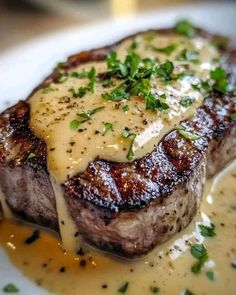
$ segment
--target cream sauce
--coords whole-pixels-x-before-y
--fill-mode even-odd
[[[203,198],[199,212],[192,222],[187,228],[165,243],[157,247],[150,253],[144,257],[133,261],[124,260],[96,252],[91,252],[83,256],[75,256],[69,252],[65,253],[58,242],[57,238],[50,233],[41,232],[40,239],[29,245],[25,245],[24,241],[32,232],[32,228],[19,223],[7,220],[0,223],[0,244],[5,250],[14,265],[20,269],[27,276],[43,287],[56,294],[66,294],[70,295],[81,294],[91,294],[95,295],[110,294],[119,294],[116,290],[126,282],[130,282],[126,294],[133,295],[152,294],[150,287],[160,287],[160,294],[182,294],[186,288],[197,295],[234,295],[236,288],[235,278],[236,270],[231,264],[236,258],[236,161],[226,169],[216,177],[206,183]],[[209,255],[209,259],[205,264],[200,273],[196,275],[191,272],[191,266],[197,261],[189,252],[189,245],[196,242],[204,243]],[[204,238],[200,233],[198,224],[209,225],[212,221],[216,227],[216,236]],[[215,276],[214,281],[210,281],[206,275],[206,271],[213,271]]]
[[[46,142],[48,167],[51,175],[60,183],[81,171],[85,170],[90,162],[98,158],[119,162],[128,162],[127,156],[133,137],[126,138],[121,135],[125,127],[136,134],[133,146],[135,158],[139,158],[152,151],[164,134],[177,127],[182,120],[193,116],[198,106],[202,104],[204,94],[192,88],[192,84],[196,84],[205,79],[209,78],[209,71],[218,65],[216,60],[219,56],[219,52],[207,39],[199,38],[191,39],[173,34],[164,36],[156,34],[151,38],[146,34],[137,37],[135,41],[139,44],[136,51],[142,58],[158,58],[161,64],[168,59],[174,62],[174,76],[187,70],[194,72],[194,76],[186,76],[181,79],[177,79],[168,84],[159,78],[151,78],[152,92],[160,95],[165,93],[166,97],[160,99],[171,107],[164,111],[158,111],[146,110],[146,102],[144,98],[139,96],[132,97],[128,100],[124,99],[118,102],[109,101],[102,98],[102,94],[109,93],[121,82],[113,78],[114,85],[110,88],[104,88],[98,80],[95,84],[94,93],[88,92],[83,98],[74,98],[69,90],[72,88],[87,87],[89,82],[88,78],[82,79],[70,77],[63,83],[55,83],[49,86],[54,90],[46,93],[41,89],[30,98],[31,113],[30,126],[34,133]],[[70,122],[77,118],[78,113],[89,111],[99,107],[104,107],[92,115],[90,120],[83,123],[75,130],[70,129]],[[87,63],[74,68],[73,71],[87,71],[94,67],[98,75],[107,72],[106,61]],[[118,57],[123,61],[134,39],[128,39],[120,44],[116,49]],[[197,52],[198,63],[177,59],[183,50]],[[172,45],[177,46],[169,55],[153,50],[150,46],[161,48]],[[192,105],[185,107],[181,105],[180,101],[183,97],[187,97],[194,101]],[[114,127],[105,133],[104,123],[110,123]],[[122,109],[127,105],[129,109],[127,112]]]

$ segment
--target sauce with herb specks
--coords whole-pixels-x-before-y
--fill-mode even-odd
[[[155,248],[151,253],[144,257],[133,261],[125,260],[112,256],[108,256],[90,249],[90,253],[85,253],[81,250],[78,256],[65,252],[56,236],[49,232],[40,231],[40,237],[29,245],[24,242],[31,236],[34,230],[29,226],[14,221],[6,220],[0,223],[0,243],[15,266],[39,285],[56,294],[66,294],[70,295],[81,294],[91,294],[95,295],[112,294],[144,295],[153,294],[192,294],[185,292],[187,289],[197,295],[221,294],[235,295],[236,286],[235,281],[236,267],[235,263],[236,253],[236,161],[226,169],[206,184],[199,214],[194,219],[190,226],[167,242]],[[197,275],[190,270],[197,260],[190,252],[190,246],[197,243],[205,246],[208,258]],[[25,290],[20,290],[23,294]],[[214,224],[214,230],[211,225]],[[14,278],[11,278],[13,284]]]

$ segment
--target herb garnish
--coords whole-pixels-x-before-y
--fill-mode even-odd
[[[61,75],[58,80],[59,83],[63,83],[67,81],[68,80],[68,76],[66,75]]]
[[[44,87],[42,90],[42,94],[43,92],[44,94],[58,90],[59,89],[50,86],[46,86],[48,87]]]
[[[177,45],[178,44],[173,44],[175,43],[171,44],[165,47],[157,47],[151,44],[148,44],[146,47],[146,49],[150,49],[154,51],[164,53],[168,55],[169,55],[176,49]]]
[[[204,245],[202,244],[195,244],[191,246],[191,253],[198,261],[192,266],[191,271],[196,274],[199,273],[202,268],[204,264],[208,259],[208,254],[206,249]]]
[[[94,86],[96,79],[96,71],[94,67],[92,67],[90,71],[88,73],[89,83],[88,88],[90,92],[94,93]]]
[[[72,87],[69,89],[69,93],[70,91],[75,98],[80,97],[82,97],[86,95],[88,89],[86,88],[88,87],[82,87],[82,86],[78,88]]]
[[[182,61],[187,61],[195,63],[198,63],[199,62],[198,58],[199,54],[197,51],[193,51],[185,49],[183,49],[177,57],[177,60]]]
[[[214,281],[215,280],[215,276],[214,272],[210,271],[206,272],[206,274],[207,278],[211,281]]]
[[[210,72],[210,78],[215,82],[213,86],[214,90],[215,90],[221,93],[226,93],[228,89],[229,85],[228,79],[227,78],[227,74],[223,68],[219,67],[216,68]]]
[[[30,153],[27,158],[28,160],[33,158],[37,155],[33,152],[30,152]]]
[[[185,126],[181,125],[181,128],[178,129],[178,133],[180,134],[182,138],[193,141],[196,140],[197,140],[201,137],[199,136],[198,135],[191,132],[187,131]]]
[[[178,22],[175,26],[175,30],[177,33],[185,35],[189,37],[193,37],[195,33],[195,29],[191,23],[188,21],[186,20],[182,20]]]
[[[236,113],[234,113],[230,115],[231,119],[236,120]]]
[[[215,226],[212,222],[210,225],[211,226],[207,226],[202,224],[199,225],[201,235],[205,237],[212,237],[216,235],[215,230]]]
[[[180,101],[180,105],[186,108],[190,106],[190,104],[191,106],[193,102],[191,98],[187,97],[182,97]]]
[[[127,290],[129,285],[129,282],[127,282],[123,284],[118,290],[119,293],[126,293]]]
[[[117,57],[116,52],[112,52],[107,58],[107,62],[108,72],[110,75],[114,75],[119,79],[123,79],[123,82],[114,89],[109,93],[102,94],[102,97],[107,100],[119,101],[125,99],[129,99],[130,95],[143,96],[146,101],[146,109],[157,110],[166,110],[169,106],[160,99],[160,97],[152,92],[151,81],[151,76],[158,76],[165,81],[170,80],[174,69],[173,63],[168,60],[162,64],[158,64],[154,61],[150,59],[143,59],[137,54],[129,50],[124,62],[121,62]]]
[[[37,240],[38,238],[39,240],[40,235],[40,231],[38,230],[34,230],[31,236],[30,236],[23,242],[26,244],[30,244]]]
[[[129,106],[128,105],[124,105],[122,108],[124,112],[130,111],[129,110]]]
[[[134,158],[134,154],[133,147],[135,139],[137,135],[133,132],[127,129],[124,129],[122,133],[122,135],[125,139],[126,138],[132,137],[132,140],[128,151],[127,158],[128,160],[132,160]]]
[[[160,288],[155,286],[150,286],[150,291],[155,294],[158,294],[160,292]]]
[[[109,93],[102,94],[102,98],[107,99],[105,100],[120,101],[124,99],[127,99],[129,95],[126,91],[124,87],[123,88],[123,84],[120,85],[115,88]]]
[[[104,130],[102,135],[104,135],[109,131],[115,131],[113,129],[113,125],[111,123],[107,122],[105,123],[104,124]]]
[[[91,119],[91,116],[95,114],[97,112],[105,108],[103,105],[102,107],[98,107],[94,109],[84,112],[78,113],[77,116],[78,118],[74,120],[71,121],[70,124],[71,129],[75,129],[74,130],[78,128],[80,124],[81,124]]]
[[[133,50],[137,49],[141,41],[140,40],[140,39],[136,37],[137,38],[134,38],[131,44],[130,49]]]
[[[10,283],[6,285],[2,288],[3,292],[8,293],[15,293],[19,292],[19,290],[14,284]]]
[[[70,73],[70,77],[81,79],[84,78],[88,78],[88,76],[89,72],[84,70],[81,72],[76,72],[74,71]]]
[[[102,82],[102,86],[105,88],[108,88],[113,86],[113,81],[111,79],[108,79],[100,81]]]

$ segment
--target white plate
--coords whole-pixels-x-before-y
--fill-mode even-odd
[[[67,29],[63,31],[41,37],[16,48],[11,49],[0,56],[0,79],[1,83],[0,94],[0,109],[4,109],[7,105],[12,104],[20,99],[24,99],[31,91],[45,76],[49,74],[54,65],[59,61],[65,60],[68,55],[78,52],[78,51],[106,45],[120,39],[122,37],[131,33],[150,28],[164,27],[173,25],[178,19],[187,18],[197,25],[206,29],[212,32],[224,34],[229,36],[236,40],[236,19],[235,15],[236,7],[236,3],[225,3],[212,4],[208,3],[192,6],[187,6],[158,11],[134,17],[130,17],[120,20],[111,20],[91,26]],[[26,278],[16,269],[12,266],[3,251],[0,248],[0,295],[2,286],[13,281],[18,286],[21,291],[20,293],[26,295],[49,294],[35,285]]]

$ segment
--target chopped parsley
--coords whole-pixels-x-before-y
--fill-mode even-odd
[[[94,87],[96,79],[96,71],[94,67],[92,67],[90,71],[88,73],[89,83],[88,88],[90,92],[94,93]]]
[[[113,81],[111,79],[108,79],[100,81],[102,82],[102,86],[105,88],[108,88],[113,86]]]
[[[70,128],[74,130],[75,130],[79,127],[80,123],[78,120],[75,119],[70,122]]]
[[[207,278],[211,281],[214,281],[215,280],[215,276],[214,272],[210,271],[206,272],[206,274]]]
[[[68,80],[68,76],[66,75],[61,75],[58,80],[59,83],[63,83],[67,81]]]
[[[30,152],[30,153],[27,158],[28,160],[33,158],[37,155],[33,152]]]
[[[210,226],[208,226],[201,224],[199,226],[201,235],[205,237],[212,237],[216,235],[215,230],[215,226],[212,222]]]
[[[82,86],[78,88],[72,87],[70,88],[69,91],[70,92],[72,93],[73,97],[78,98],[78,97],[82,97],[86,95],[88,89],[86,88],[88,87],[82,87]]]
[[[198,63],[199,61],[198,56],[199,58],[199,53],[197,51],[193,51],[185,49],[183,49],[177,57],[177,60],[182,61],[187,61],[195,63]]]
[[[88,76],[89,72],[84,70],[85,71],[80,72],[76,72],[74,71],[70,73],[70,77],[81,79],[84,78],[88,78]]]
[[[141,42],[139,38],[134,38],[131,44],[130,49],[133,50],[137,49],[139,45]]]
[[[103,107],[98,107],[94,109],[84,112],[78,113],[77,115],[77,119],[72,120],[70,123],[70,124],[71,129],[75,129],[74,130],[78,128],[80,124],[84,123],[85,122],[90,120],[92,116],[93,115],[97,112],[105,108],[105,107],[101,106]]]
[[[187,97],[182,97],[180,101],[180,105],[186,108],[190,106],[190,104],[191,106],[193,102],[191,98]]]
[[[50,86],[46,86],[48,87],[44,87],[42,90],[42,94],[43,92],[44,94],[58,90],[59,89]]]
[[[236,120],[236,113],[234,113],[230,115],[231,119]]]
[[[58,62],[57,66],[55,67],[58,69],[65,67],[67,64],[67,62]]]
[[[127,159],[130,160],[134,159],[134,154],[133,147],[135,139],[137,135],[131,131],[126,129],[124,129],[122,133],[122,135],[125,139],[126,138],[132,137],[132,139],[127,155]]]
[[[19,290],[14,284],[10,283],[6,285],[2,288],[2,289],[4,293],[15,293],[19,292]]]
[[[32,235],[27,238],[26,239],[24,242],[26,244],[31,244],[38,239],[39,239],[40,235],[40,230],[34,230],[32,234]]]
[[[110,93],[106,93],[102,94],[102,98],[106,99],[107,100],[116,101],[120,101],[124,99],[126,99],[130,96],[129,95],[126,91],[122,83],[121,85],[120,85],[113,89]]]
[[[151,292],[155,294],[158,294],[160,292],[160,288],[155,286],[151,286],[150,289]]]
[[[181,125],[181,128],[178,129],[178,132],[182,138],[192,141],[197,140],[201,137],[200,136],[191,132],[187,131],[185,126]]]
[[[126,293],[127,290],[129,285],[129,282],[125,282],[118,290],[119,293]]]
[[[123,82],[116,87],[111,92],[102,94],[102,97],[107,100],[118,101],[125,99],[129,99],[131,95],[139,96],[143,96],[146,101],[146,109],[155,110],[164,110],[170,107],[168,106],[158,95],[152,92],[151,81],[151,76],[156,76],[160,78],[165,81],[170,80],[174,69],[174,66],[172,62],[168,60],[162,64],[158,64],[154,61],[150,59],[143,59],[137,54],[133,52],[129,51],[123,63],[117,57],[116,52],[112,52],[107,58],[107,66],[109,75],[115,75],[119,79],[123,79]]]
[[[107,122],[105,123],[104,124],[104,128],[103,135],[104,135],[109,131],[114,131],[113,126],[111,123]]]
[[[211,85],[210,87],[209,81],[205,80],[207,81],[201,81],[201,88],[207,91],[211,90]]]
[[[192,256],[196,258],[198,261],[192,266],[191,271],[196,274],[200,272],[204,264],[208,259],[208,254],[206,249],[204,245],[202,244],[195,244],[191,246],[191,252]]]
[[[175,31],[180,34],[190,37],[193,37],[195,34],[195,29],[191,23],[187,20],[182,20],[178,22],[175,26]]]
[[[160,76],[164,78],[164,80],[170,80],[171,76],[172,72],[173,74],[174,67],[173,63],[171,61],[167,60],[167,61],[159,66],[159,68],[157,68],[156,73]]]
[[[169,55],[176,49],[177,45],[178,44],[172,43],[174,44],[171,44],[165,47],[157,47],[151,44],[149,44],[145,47],[148,49],[150,49],[154,51],[163,53],[167,55]]]
[[[129,110],[129,106],[128,105],[124,105],[122,108],[124,112],[130,111]]]
[[[219,67],[218,67],[216,68],[210,72],[210,78],[215,81],[214,82],[213,89],[217,91],[218,92],[222,93],[226,93],[228,89],[229,85],[228,79],[227,78],[227,74],[223,68]]]

